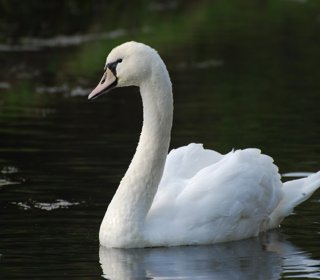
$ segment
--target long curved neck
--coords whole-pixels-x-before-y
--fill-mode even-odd
[[[122,180],[118,190],[127,196],[134,194],[130,199],[132,210],[135,214],[139,216],[139,220],[143,220],[149,210],[161,179],[165,162],[167,155],[170,142],[170,136],[172,124],[172,119],[173,109],[171,88],[166,90],[161,87],[151,87],[149,83],[141,86],[140,90],[143,104],[143,126],[136,152],[128,169],[125,176]]]
[[[116,227],[118,231],[134,231],[141,232],[146,216],[149,210],[161,179],[169,146],[173,112],[173,103],[171,83],[167,71],[165,70],[155,75],[151,74],[150,79],[140,85],[140,89],[143,106],[143,126],[136,152],[128,169],[119,186],[117,191],[110,204],[103,222],[107,222],[109,228]]]

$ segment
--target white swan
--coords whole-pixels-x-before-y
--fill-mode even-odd
[[[277,227],[284,218],[291,213],[294,207],[309,197],[320,185],[320,172],[298,180],[282,183],[278,171],[271,157],[261,154],[259,149],[249,149],[233,151],[225,155],[204,148],[199,144],[192,144],[172,151],[167,155],[169,146],[173,112],[173,103],[171,82],[165,65],[156,51],[147,45],[135,42],[127,42],[113,49],[106,59],[105,73],[97,87],[90,94],[88,99],[93,99],[115,87],[136,86],[140,88],[143,105],[143,126],[137,150],[128,169],[108,207],[100,228],[99,236],[101,245],[108,247],[128,248],[137,247],[170,246],[215,243],[242,239],[258,235],[262,231]]]

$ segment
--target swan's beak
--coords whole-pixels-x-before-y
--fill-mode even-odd
[[[117,78],[112,71],[108,68],[107,68],[101,80],[94,90],[89,94],[88,99],[88,100],[92,100],[105,93],[111,89],[116,86],[117,82]]]

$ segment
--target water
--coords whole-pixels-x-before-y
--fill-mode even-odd
[[[282,276],[288,276],[311,277],[319,278],[320,274],[318,269],[320,262],[311,259],[309,255],[285,240],[279,232],[271,232],[259,239],[252,239],[222,244],[208,246],[163,248],[132,250],[123,250],[100,248],[100,260],[105,278],[110,279],[219,279],[278,279]]]
[[[52,25],[47,38],[43,30],[37,35],[34,28],[25,34],[7,34],[9,39],[2,39],[0,50],[1,65],[0,78],[0,279],[7,279],[147,279],[263,279],[320,278],[319,220],[320,202],[319,191],[284,221],[281,229],[258,238],[233,243],[194,247],[121,250],[99,248],[98,231],[102,217],[133,154],[138,140],[142,117],[140,99],[136,88],[121,89],[100,98],[95,102],[88,102],[86,96],[100,79],[105,57],[109,50],[120,42],[135,39],[151,44],[160,52],[169,68],[174,87],[175,109],[171,148],[194,142],[204,143],[206,147],[225,153],[234,148],[258,147],[274,158],[282,173],[292,176],[319,170],[320,162],[319,66],[320,56],[319,24],[320,8],[317,2],[272,1],[258,4],[248,1],[245,8],[218,1],[214,4],[200,1],[197,5],[159,2],[149,5],[141,1],[139,19],[135,19],[128,8],[124,10],[117,24],[109,23],[114,14],[88,22],[88,28],[79,30],[67,29],[66,34]],[[37,25],[37,17],[33,17],[31,26]]]

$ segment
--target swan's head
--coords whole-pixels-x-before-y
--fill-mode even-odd
[[[152,71],[153,60],[159,56],[155,50],[145,44],[134,42],[128,42],[114,48],[107,57],[103,76],[101,80],[94,90],[90,94],[87,99],[92,100],[103,94],[116,87],[133,86],[140,86],[143,81],[146,80]]]

